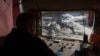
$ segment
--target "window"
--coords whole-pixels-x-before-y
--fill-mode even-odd
[[[42,11],[42,35],[45,36],[50,36],[50,38],[63,38],[72,39],[83,40],[84,31],[85,33],[86,34],[89,36],[92,32],[92,29],[93,25],[91,26],[89,26],[89,20],[88,22],[89,15],[89,11]]]

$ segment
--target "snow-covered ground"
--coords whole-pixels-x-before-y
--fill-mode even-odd
[[[51,14],[47,13],[49,15],[44,16],[46,15],[41,15],[43,16],[42,19],[42,35],[51,36],[60,38],[64,38],[75,39],[82,40],[83,39],[84,31],[86,35],[87,33],[88,37],[89,37],[92,32],[92,27],[89,27],[88,22],[88,14],[85,10],[85,12],[74,12],[68,13],[70,12],[66,13],[68,12],[64,13],[60,14],[60,13],[54,13],[52,12]],[[59,14],[61,15],[59,16],[55,16],[55,17],[50,15],[54,14],[53,15]]]

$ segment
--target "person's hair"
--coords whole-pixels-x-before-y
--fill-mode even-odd
[[[23,28],[24,30],[24,27],[28,27],[26,25],[33,21],[34,21],[34,19],[32,15],[28,13],[21,13],[17,18],[16,20],[16,24],[17,28]]]

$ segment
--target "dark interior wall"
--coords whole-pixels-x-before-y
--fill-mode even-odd
[[[57,10],[80,10],[89,9],[93,9],[94,6],[97,5],[97,1],[95,0],[24,0],[23,7],[24,5],[24,10],[27,11],[29,9],[51,9],[54,10],[52,9]]]
[[[100,11],[96,11],[96,12],[95,16],[96,14],[95,19],[96,17],[95,21],[95,25],[94,30],[95,34],[96,34],[100,35]]]
[[[16,27],[16,17],[20,14],[19,1],[20,0],[14,0],[13,3],[13,21],[14,25],[13,23],[14,27]]]

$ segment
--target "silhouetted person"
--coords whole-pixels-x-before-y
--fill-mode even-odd
[[[24,13],[20,14],[17,18],[16,23],[17,28],[13,29],[12,28],[11,34],[10,32],[4,42],[3,50],[6,54],[8,51],[9,54],[20,55],[21,54],[26,55],[26,54],[34,56],[56,56],[56,54],[52,52],[52,50],[48,48],[46,44],[45,45],[45,41],[44,43],[40,38],[36,36],[36,19],[34,19],[34,17],[28,13]]]

